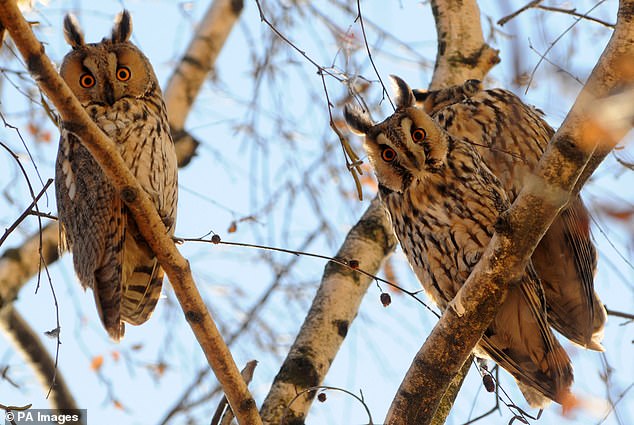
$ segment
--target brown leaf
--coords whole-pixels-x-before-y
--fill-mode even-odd
[[[228,233],[235,233],[237,230],[237,224],[235,220],[231,222],[227,230]]]
[[[97,371],[102,367],[104,360],[103,356],[101,355],[93,356],[90,367],[92,371]]]

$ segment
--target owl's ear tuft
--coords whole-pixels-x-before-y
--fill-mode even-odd
[[[132,32],[132,20],[129,11],[124,10],[116,16],[113,27],[111,39],[112,43],[123,43],[128,41],[131,36]]]
[[[396,99],[395,100],[397,109],[407,108],[414,105],[415,101],[414,95],[412,91],[408,85],[404,80],[399,77],[395,75],[390,75],[390,77],[394,86],[395,90]]]
[[[345,105],[344,110],[344,117],[350,129],[355,133],[361,135],[366,135],[370,128],[374,125],[372,121],[367,112],[363,111],[355,106],[349,105]]]
[[[85,45],[83,32],[76,17],[71,12],[65,16],[64,21],[64,34],[66,42],[74,49],[80,48],[80,47]]]

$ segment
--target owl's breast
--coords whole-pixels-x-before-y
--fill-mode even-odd
[[[114,142],[118,144],[126,142],[131,139],[143,139],[147,137],[150,129],[154,128],[157,123],[161,121],[159,114],[150,108],[141,100],[127,98],[123,98],[116,102],[111,106],[106,106],[99,104],[92,105],[87,108],[87,111],[93,120]]]

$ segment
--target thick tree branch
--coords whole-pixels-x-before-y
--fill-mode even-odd
[[[287,409],[290,402],[301,392],[321,384],[348,331],[350,325],[356,316],[363,297],[372,281],[369,277],[337,264],[331,262],[326,265],[320,286],[298,335],[273,383],[269,393],[261,408],[262,419],[265,424],[302,424],[317,392],[309,392],[293,401],[292,405]],[[359,261],[359,267],[372,274],[376,274],[386,256],[393,251],[396,241],[385,213],[376,197],[361,218],[350,231],[335,258]]]
[[[212,68],[226,40],[243,9],[243,0],[214,0],[202,20],[198,25],[195,34],[181,60],[171,76],[164,95],[165,101],[168,106],[168,119],[173,132],[177,132],[183,129],[189,112],[209,72]]]
[[[458,85],[469,79],[483,79],[490,69],[500,61],[497,51],[485,43],[481,27],[479,6],[475,0],[458,1],[452,0],[432,0],[431,5],[436,24],[438,50],[432,82],[429,90],[435,90],[452,85]]]
[[[477,343],[502,302],[509,286],[520,279],[536,245],[557,215],[588,177],[583,168],[592,167],[595,161],[607,152],[625,135],[632,125],[632,118],[610,122],[611,117],[605,114],[607,98],[616,90],[634,83],[634,68],[631,61],[634,50],[634,0],[621,0],[616,30],[569,114],[551,141],[538,166],[535,177],[528,182],[511,207],[499,220],[497,231],[482,258],[415,358],[396,396],[386,419],[386,424],[429,424],[442,395]]]
[[[0,4],[0,19],[13,39],[25,61],[29,71],[36,80],[40,88],[55,105],[66,127],[74,132],[91,153],[124,201],[135,219],[141,233],[165,270],[188,321],[223,389],[240,424],[257,424],[261,422],[255,403],[231,356],[195,285],[188,261],[181,256],[168,234],[154,206],[120,156],[116,147],[88,116],[81,105],[61,78],[44,52],[44,47],[35,37],[14,1],[2,0]]]
[[[12,304],[0,309],[0,326],[6,334],[11,336],[15,345],[20,353],[32,367],[46,394],[50,387],[50,377],[52,372],[55,368],[55,361],[50,355],[38,336],[20,314],[15,310]],[[49,400],[52,408],[59,409],[79,409],[63,378],[60,374],[57,374],[54,386],[51,391]]]
[[[215,0],[210,5],[204,17],[197,27],[194,35],[187,49],[169,80],[164,94],[168,115],[168,119],[179,159],[179,166],[186,166],[195,154],[199,142],[184,129],[186,119],[199,92],[204,81],[213,67],[219,54],[244,7],[243,0]]]

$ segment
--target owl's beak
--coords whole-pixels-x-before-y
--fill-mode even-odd
[[[114,88],[112,84],[108,83],[106,83],[104,87],[104,98],[108,105],[112,106],[114,103],[116,99],[115,98]]]

